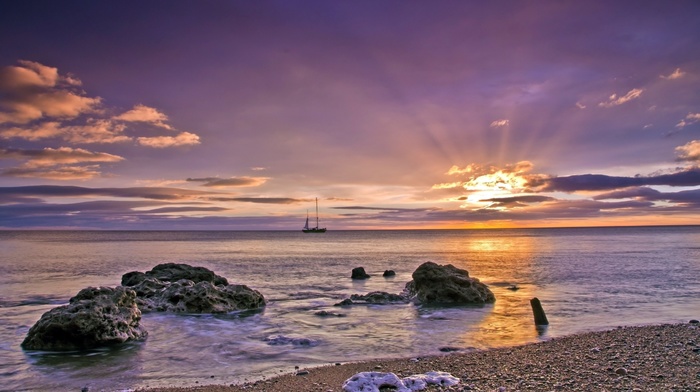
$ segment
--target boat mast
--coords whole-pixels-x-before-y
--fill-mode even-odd
[[[316,228],[319,228],[318,210],[318,198],[316,198],[316,217],[317,223]]]

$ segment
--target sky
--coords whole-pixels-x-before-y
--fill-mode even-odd
[[[324,1],[67,1],[0,2],[0,229],[231,230],[300,230],[318,197],[321,225],[329,230],[495,228],[698,224],[700,220],[700,1],[616,1]]]

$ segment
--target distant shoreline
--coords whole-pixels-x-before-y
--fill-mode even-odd
[[[581,333],[532,344],[464,353],[404,359],[375,360],[302,369],[302,375],[289,374],[241,385],[213,385],[189,387],[144,388],[136,391],[161,392],[312,392],[341,392],[343,382],[359,372],[392,372],[401,377],[433,371],[448,372],[462,381],[454,387],[429,387],[424,391],[461,391],[466,390],[489,391],[497,390],[512,391],[576,390],[585,391],[616,390],[657,390],[700,391],[700,323],[691,323],[625,327],[604,331]]]
[[[530,230],[559,230],[564,229],[568,230],[587,229],[622,229],[645,228],[695,228],[700,227],[700,224],[688,224],[684,225],[630,225],[626,226],[622,225],[604,226],[572,226],[550,227],[516,227],[508,228],[504,227],[454,228],[406,228],[408,229],[394,228],[350,229],[328,229],[328,232],[370,232],[374,231],[387,232],[428,231],[507,231]],[[8,228],[0,227],[0,232],[204,232],[227,232],[250,233],[258,232],[301,233],[301,229],[248,229],[244,230],[234,229],[118,229],[96,228]]]

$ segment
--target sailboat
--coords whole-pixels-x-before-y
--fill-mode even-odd
[[[302,230],[305,233],[324,233],[326,232],[326,228],[321,228],[319,227],[318,214],[318,200],[316,197],[316,226],[311,228],[309,226],[309,222],[308,209],[307,211],[307,215],[306,222]]]

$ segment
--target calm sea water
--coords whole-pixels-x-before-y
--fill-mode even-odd
[[[700,315],[700,227],[651,227],[643,228],[602,228],[464,231],[332,231],[316,235],[293,232],[34,232],[0,231],[0,389],[5,390],[98,390],[117,391],[149,386],[239,383],[294,370],[294,366],[307,366],[386,357],[410,357],[440,353],[439,348],[447,346],[468,349],[516,345],[584,331],[607,329],[620,325],[686,322]],[[50,308],[63,304],[85,286],[118,286],[122,274],[134,270],[145,271],[162,262],[179,262],[206,267],[236,283],[242,283],[262,292],[270,304],[262,311],[248,314],[202,315],[145,314],[142,321],[151,334],[146,341],[110,349],[70,353],[26,352],[19,347],[29,328]],[[481,307],[437,308],[403,305],[332,307],[351,294],[378,290],[399,293],[413,272],[425,260],[458,266],[489,285],[497,299],[495,304]],[[529,301],[538,296],[546,310],[551,326],[539,331],[534,327]],[[312,345],[270,344],[269,337],[310,338]],[[362,266],[374,277],[363,282],[349,279],[352,267]],[[322,318],[313,314],[320,310],[346,313],[347,317]],[[380,276],[385,269],[396,270],[396,276],[388,279]],[[507,290],[512,283],[522,288],[518,291]]]

